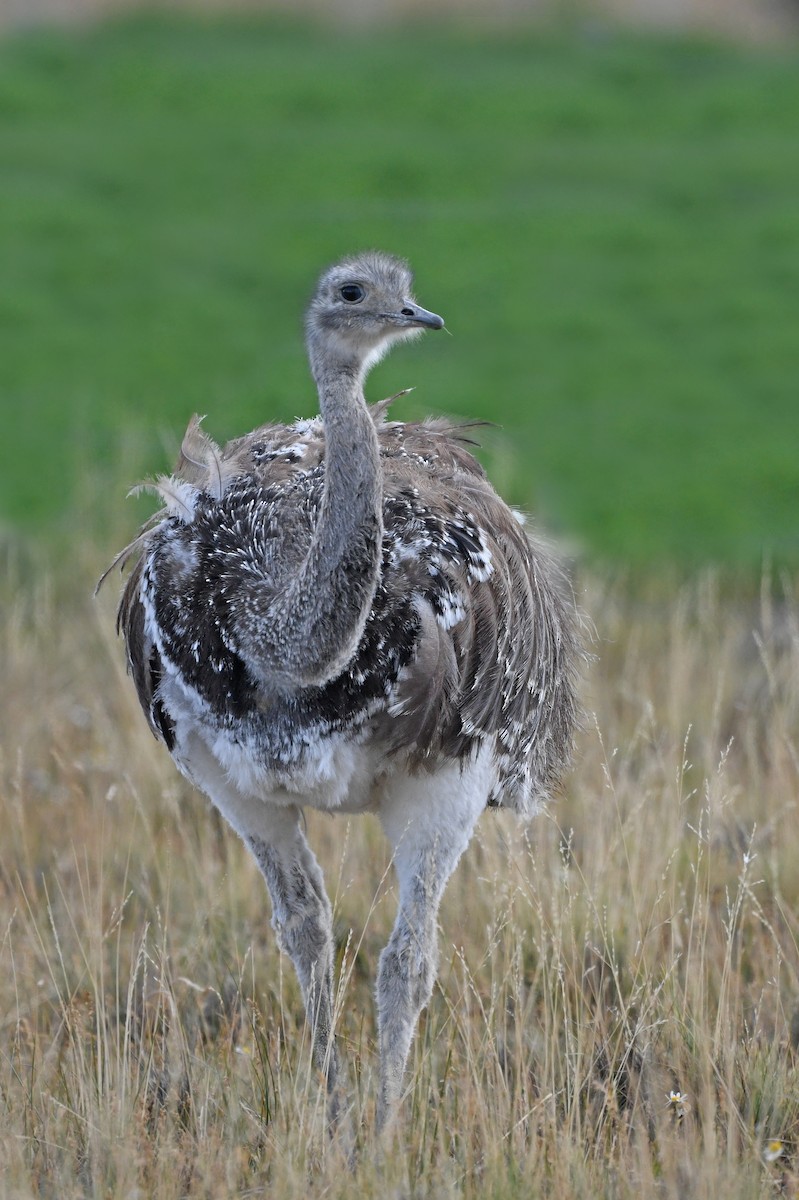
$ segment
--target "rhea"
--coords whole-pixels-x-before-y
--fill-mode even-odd
[[[164,506],[116,562],[138,556],[120,601],[118,620],[141,705],[154,734],[165,743],[180,771],[208,797],[249,847],[267,883],[278,942],[296,969],[312,1033],[313,1051],[336,1107],[339,1067],[333,1027],[334,961],[331,909],[320,868],[303,832],[302,809],[378,814],[392,851],[399,893],[396,922],[379,962],[376,987],[379,1056],[378,1126],[385,1125],[401,1099],[408,1056],[420,1012],[430,999],[436,972],[438,911],[443,892],[486,806],[505,807],[529,818],[550,792],[569,757],[575,719],[575,663],[578,653],[573,604],[562,571],[492,488],[459,428],[440,418],[407,424],[388,420],[388,401],[368,408],[364,395],[366,373],[396,343],[445,323],[414,300],[409,267],[384,253],[363,253],[323,272],[306,316],[307,349],[322,417],[287,425],[267,424],[219,449],[192,418],[174,474],[156,481]]]

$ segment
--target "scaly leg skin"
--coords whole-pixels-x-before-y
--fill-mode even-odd
[[[334,952],[331,908],[319,866],[299,826],[297,810],[293,810],[294,821],[291,827],[284,827],[282,837],[267,841],[256,835],[246,835],[246,840],[266,881],[273,907],[272,923],[280,947],[292,961],[301,987],[307,1015],[312,1032],[313,1057],[316,1065],[326,1076],[330,1108],[329,1113],[331,1125],[335,1125],[339,1115],[338,1074],[338,1059],[333,1037],[333,968]]]
[[[419,1015],[431,997],[437,969],[437,916],[444,889],[471,837],[490,790],[491,764],[483,753],[462,769],[454,764],[430,778],[405,778],[387,795],[381,807],[381,820],[394,849],[394,863],[399,885],[399,907],[392,935],[380,958],[377,985],[377,995],[380,1071],[377,1122],[379,1131],[388,1127],[402,1097],[404,1073]]]

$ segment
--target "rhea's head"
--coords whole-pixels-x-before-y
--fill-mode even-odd
[[[394,343],[418,335],[426,329],[442,329],[445,321],[439,316],[421,307],[413,297],[411,271],[403,261],[379,252],[368,252],[343,260],[322,273],[306,316],[306,335],[312,370],[317,380],[332,370],[354,371],[361,377],[386,354]]]

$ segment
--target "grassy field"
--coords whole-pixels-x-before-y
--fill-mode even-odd
[[[753,584],[762,554],[797,564],[799,160],[796,154],[797,54],[625,39],[603,30],[502,40],[464,33],[348,38],[260,24],[139,22],[0,42],[0,393],[5,421],[0,457],[0,663],[0,1199],[305,1197],[668,1200],[799,1196],[799,593],[790,572]],[[419,1030],[404,1108],[393,1143],[374,1148],[375,1028],[371,987],[396,903],[389,860],[373,819],[337,821],[310,813],[307,827],[334,896],[340,972],[338,1031],[350,1073],[351,1129],[329,1140],[296,982],[274,943],[265,888],[246,851],[180,777],[145,728],[113,629],[114,581],[92,602],[91,587],[143,510],[121,504],[127,482],[165,467],[193,410],[218,438],[315,407],[303,360],[299,313],[321,263],[370,243],[407,255],[417,267],[419,301],[445,314],[453,333],[398,352],[369,382],[374,397],[417,383],[398,415],[443,411],[494,419],[484,452],[501,490],[582,546],[577,590],[598,631],[574,769],[548,812],[527,828],[488,812],[444,899],[440,983]]]
[[[164,467],[191,412],[210,413],[208,429],[222,439],[267,418],[309,414],[315,407],[301,345],[300,312],[319,268],[343,252],[375,244],[413,260],[421,302],[445,314],[454,335],[396,355],[371,380],[374,398],[415,383],[398,415],[446,411],[498,421],[484,439],[493,474],[517,503],[534,508],[596,558],[643,565],[716,561],[758,568],[764,551],[797,563],[799,312],[799,157],[796,153],[797,53],[630,38],[604,28],[509,37],[416,31],[347,37],[274,24],[152,21],[22,36],[0,43],[0,394],[5,420],[0,455],[0,508],[10,525],[62,533],[77,504],[98,511],[97,495]]]
[[[242,846],[179,777],[144,725],[113,634],[113,586],[95,606],[85,596],[85,579],[100,570],[94,550],[77,553],[73,578],[27,587],[10,567],[3,574],[0,639],[5,685],[0,713],[0,1196],[12,1198],[295,1196],[558,1198],[768,1197],[795,1194],[799,1128],[799,826],[796,821],[799,709],[799,596],[775,583],[749,609],[726,599],[709,573],[671,598],[628,599],[624,587],[589,577],[579,583],[584,602],[597,619],[599,660],[589,673],[586,724],[563,796],[528,829],[488,812],[444,899],[440,985],[420,1028],[407,1098],[395,1141],[376,1155],[372,1141],[376,1049],[371,989],[379,954],[394,917],[393,882],[381,836],[370,818],[338,821],[309,814],[308,827],[334,897],[341,974],[338,1028],[349,1066],[355,1166],[345,1165],[352,1146],[328,1141],[296,983],[271,934],[266,889]]]

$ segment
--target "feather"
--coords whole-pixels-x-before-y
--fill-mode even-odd
[[[417,657],[400,684],[395,702],[388,711],[390,715],[398,719],[392,732],[395,748],[415,746],[419,757],[428,758],[438,750],[437,728],[441,720],[442,710],[448,705],[457,680],[457,663],[452,639],[441,627],[430,605],[420,599],[415,606],[420,623]]]
[[[378,427],[385,422],[386,415],[390,406],[397,400],[410,393],[415,389],[411,387],[403,389],[384,399],[370,406],[369,410],[372,416],[374,423]]]
[[[208,456],[211,449],[218,455],[218,449],[210,438],[201,429],[201,424],[205,417],[197,414],[193,414],[182,439],[180,455],[176,469],[182,475],[181,468],[186,464],[192,465],[202,470],[206,470]]]
[[[96,598],[109,575],[118,567],[122,572],[130,560],[142,550],[151,536],[154,528],[163,518],[166,514],[166,510],[162,509],[151,516],[139,531],[138,535],[119,552],[97,581],[93,593]]]
[[[166,512],[187,524],[193,520],[198,496],[198,489],[186,481],[175,476],[160,475],[154,480],[141,482],[130,489],[128,496],[136,496],[148,492],[158,494],[164,502]]]
[[[182,440],[180,456],[174,472],[180,478],[208,492],[217,500],[221,499],[230,480],[240,473],[241,467],[236,458],[226,456],[215,441],[200,428],[204,417],[194,414],[191,419]]]

